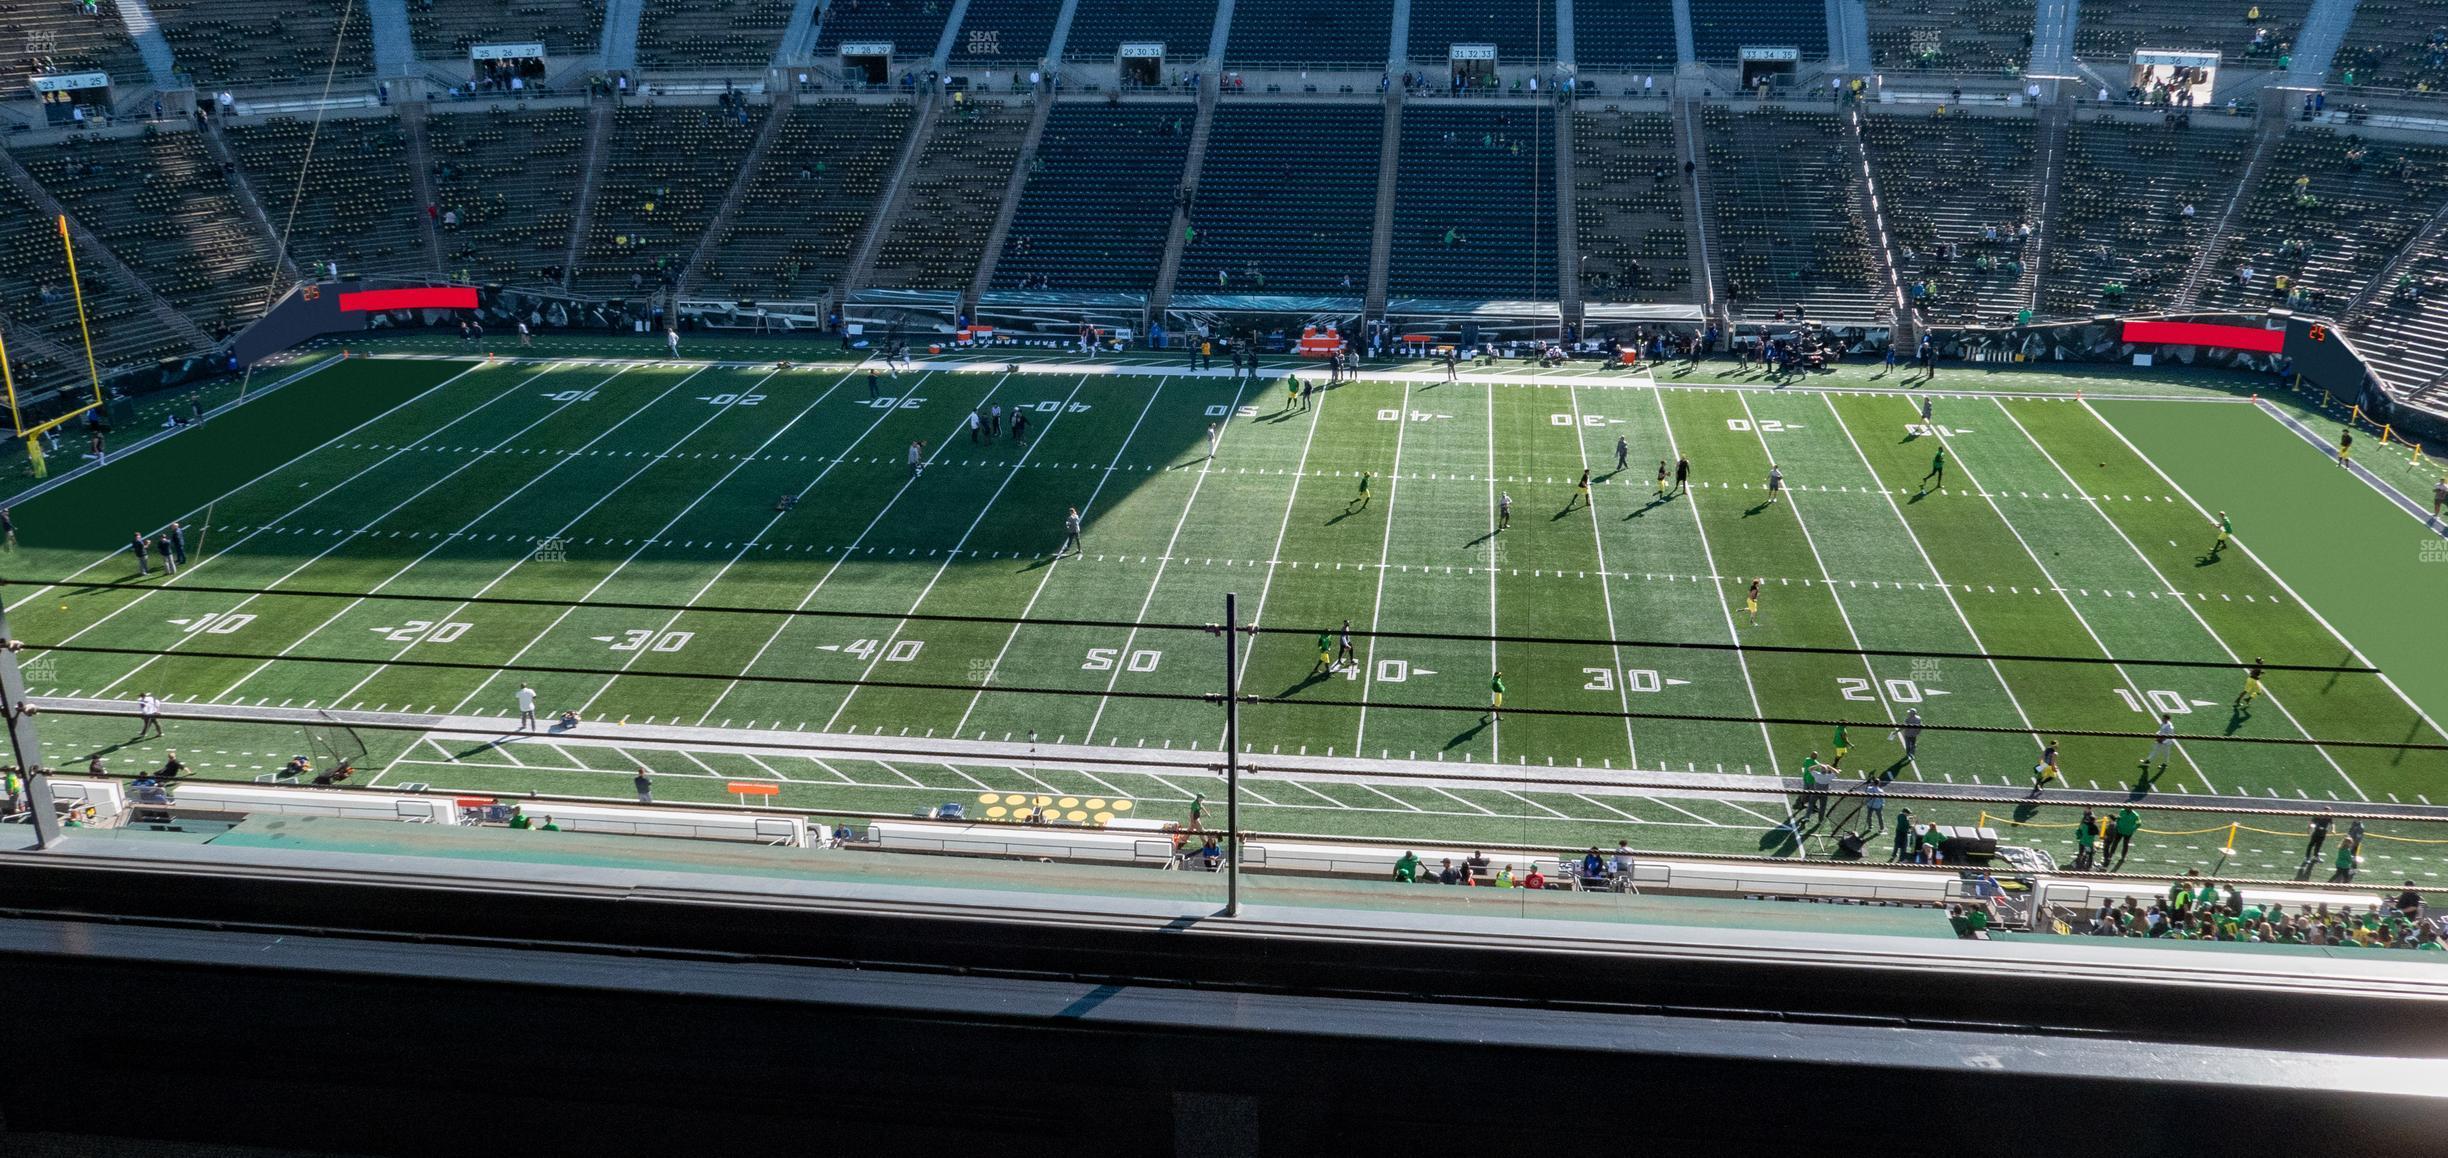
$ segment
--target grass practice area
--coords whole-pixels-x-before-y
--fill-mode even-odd
[[[759,804],[895,814],[944,803],[1182,820],[1198,793],[1220,823],[1222,780],[1185,752],[1222,756],[1225,592],[1238,593],[1243,624],[1246,828],[1367,838],[1825,855],[1841,831],[1871,827],[1853,790],[1824,818],[1787,823],[1806,759],[1893,779],[1885,814],[1989,825],[2069,861],[2080,808],[2156,803],[2127,867],[2293,875],[2306,821],[2241,808],[2374,810],[2365,874],[2439,880],[2448,806],[2448,676],[2433,603],[2443,540],[2225,381],[1943,368],[1936,383],[1864,366],[1778,388],[1729,360],[1649,371],[1400,368],[1325,389],[1322,367],[1286,365],[1316,392],[1146,360],[870,372],[870,365],[626,361],[579,349],[563,360],[384,357],[341,361],[17,505],[5,593],[31,690],[58,708],[95,699],[389,712],[434,732],[368,730],[355,784],[626,798],[644,766],[659,800],[736,801],[736,783],[770,784]],[[147,771],[175,748],[197,776],[251,781],[306,749],[299,723],[170,720],[166,737],[130,741],[133,721],[50,712],[41,721],[52,765]],[[127,541],[183,523],[186,569],[141,578]],[[851,736],[895,741],[912,754],[850,758],[807,749]],[[515,727],[520,684],[533,685],[540,732],[510,744],[478,730]],[[2062,775],[2026,801],[2047,741]],[[1909,761],[1896,731],[1912,710],[1926,727]],[[1000,436],[971,435],[971,415],[999,405]],[[2179,741],[2142,767],[2164,713]],[[2257,656],[2265,694],[2239,701]],[[2359,458],[2410,458],[2363,439]],[[1149,753],[1167,767],[1092,762]]]

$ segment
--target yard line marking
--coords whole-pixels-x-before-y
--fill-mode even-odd
[[[889,773],[909,782],[910,786],[923,789],[927,787],[924,783],[902,772],[891,764],[879,759],[868,761]]]
[[[984,782],[959,767],[948,762],[938,762],[942,767],[963,779],[968,781],[974,786],[982,791],[991,791],[990,787]]]
[[[825,571],[793,607],[793,612],[805,610],[834,575],[916,482],[919,476],[915,472],[906,478],[853,540],[828,565]],[[962,408],[952,431],[941,440],[936,454],[928,459],[929,464],[937,460],[954,437],[965,431],[968,414],[1008,382],[1009,374],[1001,376],[968,406]],[[798,617],[794,615],[783,619],[741,668],[740,675],[746,675]],[[881,425],[895,411],[887,409],[816,478],[821,481],[833,466],[848,457],[848,452]],[[740,679],[729,680],[700,717],[698,724],[702,726],[740,684]],[[913,390],[927,379],[922,377],[911,384]]]
[[[1326,801],[1328,806],[1339,808],[1347,807],[1334,798],[1319,792],[1303,783],[1298,779],[1286,777],[1275,781],[1298,789],[1318,799]],[[1292,807],[1305,807],[1301,805],[1292,805]]]
[[[369,590],[368,595],[379,592],[408,571],[420,564],[458,537],[463,534],[512,500],[549,476],[572,460],[574,456],[556,456],[550,465],[472,520],[458,532],[441,537],[433,547]],[[672,452],[668,449],[663,455],[655,455],[637,469],[606,489],[584,508],[570,518],[548,537],[555,538],[564,536],[597,509],[653,467],[659,461]],[[374,669],[337,697],[344,699],[357,693],[387,670],[390,663],[400,660],[424,641],[422,636],[405,644],[389,661],[376,665]],[[483,597],[533,559],[532,552],[515,560],[475,592],[475,597]],[[302,645],[367,600],[362,596],[351,601],[323,623],[279,654],[285,655],[294,648]],[[670,445],[674,448],[682,445],[736,407],[735,403],[714,408],[713,412]],[[579,449],[584,452],[623,426],[638,413],[644,413],[644,407],[587,441]],[[230,687],[233,691],[271,665],[272,661],[266,661]],[[462,602],[455,605],[437,620],[444,621],[470,607],[470,602]],[[464,698],[454,707],[454,712],[466,705],[474,693]],[[491,681],[494,673],[489,673],[479,685],[479,691]],[[526,653],[524,646],[509,662],[514,663]],[[585,595],[580,597],[582,601],[592,596],[595,592],[591,590]],[[684,386],[690,379],[685,378],[673,388]],[[565,608],[561,617],[565,617],[575,608]],[[582,704],[578,710],[582,716],[591,699],[588,704]],[[749,391],[741,391],[738,396],[745,397]],[[666,532],[671,528],[668,523],[662,531]],[[651,400],[646,408],[651,408],[655,403]],[[768,373],[767,380],[774,375]],[[762,385],[764,380],[760,380],[758,386]]]
[[[2073,480],[2054,455],[2043,446],[2002,402],[1995,402],[1996,406],[2052,467],[2071,484]],[[2099,515],[2163,586],[2167,584],[2167,578],[2114,519],[2102,511]],[[2191,603],[2183,603],[2186,610],[2230,662],[2241,662],[2240,657]],[[2371,799],[2325,748],[2316,744],[2314,748],[2358,797],[2365,800]],[[2306,739],[2311,739],[2312,735],[2280,700],[2274,692],[2265,693],[2270,705],[2280,711],[2290,726]],[[2090,411],[2096,420],[2097,411]]]
[[[1687,489],[1682,496],[1692,514],[1708,572],[1713,575],[1720,573],[1695,501]],[[1756,718],[1765,716],[1745,653],[1738,648],[1735,654]],[[1662,390],[1653,390],[1652,395],[1657,405],[1670,453],[1679,461],[1683,460],[1673,433],[1671,419],[1664,405]],[[1730,601],[1722,583],[1712,583],[1727,627],[1729,642],[1739,643],[1740,633],[1731,615]],[[1773,775],[1781,775],[1781,768],[1767,724],[1763,722],[1760,727],[1764,750]]]
[[[1661,798],[1642,796],[1640,798],[1684,814],[1707,826],[1714,827],[1728,827],[1721,823]]]
[[[1952,587],[1941,573],[1893,496],[1880,487],[1885,500],[1965,630],[1976,651],[1987,654],[1989,650],[1956,599]],[[1832,396],[1823,392],[1822,397],[1837,428],[1841,430],[1874,483],[1877,479],[1876,470],[1834,404]],[[2036,732],[2033,723],[1993,658],[1985,661],[2026,729]]]
[[[2116,653],[2108,648],[2081,611],[2073,595],[2056,580],[2053,574],[1995,500],[1988,500],[1993,512],[2031,559],[2043,579],[2064,603],[2103,657],[2113,657]],[[2121,664],[2111,665],[2139,703],[2149,703],[2144,690]],[[2178,753],[2210,792],[2216,794],[2216,789],[2185,746],[2178,744]],[[1986,490],[1971,473],[1968,463],[1959,453],[1953,463],[1964,475],[1968,484],[1977,490]],[[1918,411],[1907,400],[1905,405],[1917,415]]]
[[[1427,785],[1430,791],[1447,797],[1482,814],[1494,815],[1493,811],[1482,807],[1443,788],[1432,785]]]
[[[1500,793],[1511,797],[1554,817],[1564,819],[1583,819],[1571,817],[1567,814],[1555,809],[1550,808],[1509,789],[1495,789]]]
[[[703,769],[707,774],[720,778],[727,778],[726,774],[721,773],[707,764],[686,748],[677,749],[677,751],[692,763]]]
[[[1614,807],[1595,797],[1586,794],[1574,793],[1573,798],[1591,804],[1635,823],[1647,823],[1642,818]]]
[[[1294,474],[1295,482],[1288,488],[1284,511],[1274,543],[1269,553],[1270,558],[1280,558],[1299,489],[1298,479],[1306,476],[1306,465],[1323,408],[1331,392],[1321,391],[1310,410],[1311,421],[1305,434]],[[1258,601],[1247,622],[1252,626],[1262,625],[1265,606],[1277,568],[1269,567],[1265,569]],[[1239,680],[1255,650],[1253,638],[1252,646],[1242,649],[1235,679]],[[1225,624],[1226,631],[1240,630],[1241,624]],[[1224,744],[1223,732],[1219,729],[1217,736],[1219,748]]]
[[[1494,386],[1485,386],[1486,440],[1488,525],[1492,530],[1497,526],[1499,497],[1495,478],[1494,416],[1493,401]],[[1496,638],[1501,633],[1497,623],[1498,585],[1498,568],[1492,565],[1498,557],[1498,542],[1492,534],[1488,541],[1491,565],[1488,569],[1489,646],[1491,682],[1501,669]],[[1491,704],[1487,716],[1491,749],[1491,762],[1501,762],[1501,718],[1491,696]]]
[[[1155,387],[1150,391],[1146,402],[1115,452],[1112,460],[1099,477],[1089,496],[1079,507],[1083,522],[1093,510],[1103,488],[1120,466],[1122,457],[1128,450],[1169,378],[1160,377]],[[987,668],[978,678],[981,687],[975,692],[953,728],[953,733],[956,737],[963,732],[972,713],[984,695],[986,684],[991,683],[1017,637],[1021,626],[1015,622]],[[1030,614],[1062,562],[1058,553],[1046,566],[1039,582],[1017,617],[1025,620]],[[1116,678],[1124,665],[1116,663]],[[1186,505],[1183,514],[1188,514]]]
[[[1611,589],[1606,581],[1607,569],[1600,522],[1595,509],[1594,489],[1589,502],[1590,521],[1609,640],[1618,639]],[[1625,713],[1624,726],[1631,765],[1638,768],[1637,741],[1634,736],[1629,701],[1629,681],[1622,677],[1624,666],[1621,646],[1610,646],[1611,658],[1617,672],[1613,681],[1617,686],[1621,708]],[[1574,440],[1585,475],[1591,469],[1586,447],[1587,434],[1578,400],[1578,388],[1567,385],[1567,389],[1574,423]]]
[[[952,554],[937,568],[912,602],[909,611],[915,613],[962,550],[1032,454],[1044,445],[1044,440],[1068,409],[1088,380],[1085,376],[1077,380],[1064,401],[1064,408],[1048,419],[1038,440],[1030,443],[980,509],[953,547]],[[858,677],[861,684],[871,677],[907,625],[907,619],[898,619]],[[824,730],[832,730],[861,687],[853,684],[824,724]]]
[[[1354,780],[1347,782],[1352,786],[1357,787],[1391,801],[1405,809],[1414,812],[1422,812],[1418,807],[1382,791],[1364,782]]]
[[[1381,623],[1382,604],[1394,517],[1392,510],[1398,492],[1409,411],[1410,385],[1404,383],[1397,419],[1397,438],[1388,482],[1377,579],[1369,623],[1370,636],[1368,658],[1363,662],[1361,704],[1358,710],[1354,752],[1364,751],[1368,706],[1374,683],[1376,633]]]
[[[315,496],[279,515],[274,516],[264,523],[256,524],[254,528],[226,547],[209,555],[205,555],[201,549],[201,531],[199,535],[199,548],[192,563],[181,569],[177,576],[166,578],[161,585],[143,593],[127,603],[105,614],[92,623],[59,641],[63,644],[73,642],[89,631],[100,626],[121,613],[143,602],[154,594],[173,585],[179,576],[185,576],[207,565],[245,543],[260,535],[272,532],[277,526],[339,490],[343,487],[368,473],[385,465],[406,451],[404,446],[400,451],[396,451],[352,473],[336,483],[319,491]],[[543,374],[538,374],[527,379],[511,389],[507,389],[453,418],[448,422],[420,436],[416,441],[435,436],[459,422],[472,418],[494,403],[515,395],[519,388],[540,378]],[[80,569],[76,574],[82,574],[112,557],[124,552],[124,547],[96,563]],[[19,600],[21,603],[38,596],[44,591],[57,590],[57,585],[40,589],[35,595]],[[563,403],[545,416],[548,418],[570,403]],[[244,489],[243,485],[220,497],[226,498]],[[448,380],[441,385],[449,385]],[[259,476],[258,482],[261,478],[268,476]],[[419,399],[425,396],[419,394]],[[456,381],[455,377],[449,381]],[[609,377],[603,381],[610,381]],[[411,403],[417,399],[410,399]],[[427,391],[427,395],[433,392]],[[402,407],[408,404],[402,403]]]
[[[1754,817],[1762,821],[1773,825],[1786,823],[1786,821],[1759,812],[1731,799],[1717,798],[1709,798],[1714,802]]]
[[[266,585],[266,589],[276,587],[294,577],[349,543],[353,542],[376,524],[396,513],[403,508],[456,476],[463,471],[485,461],[489,457],[491,451],[495,451],[514,442],[532,430],[564,412],[569,406],[574,405],[576,398],[569,401],[556,404],[552,409],[532,422],[488,448],[488,453],[474,457],[417,490],[357,530],[348,532],[336,537],[332,543],[306,560]],[[101,689],[96,690],[96,695],[103,694],[134,676],[160,659],[162,654],[148,657]],[[645,409],[684,384],[687,379],[683,379],[666,389],[662,395],[657,395],[655,399],[651,399],[638,410],[623,418],[620,423],[615,424],[614,428]],[[244,597],[229,609],[233,612],[249,605],[257,599],[262,597],[262,591]],[[192,635],[182,635],[162,649],[163,654],[175,649],[196,636]],[[106,621],[111,616],[106,616],[67,638],[71,640]],[[451,541],[451,537],[447,536],[437,541],[433,549],[425,553],[429,555]],[[283,655],[305,641],[300,639],[282,650]],[[142,599],[123,606],[119,611],[133,606]],[[472,527],[477,520],[472,520],[466,525]],[[612,378],[607,378],[602,381],[609,383]],[[460,533],[464,533],[467,527],[463,527]],[[522,484],[521,491],[528,484]],[[397,572],[390,578],[397,578]],[[492,513],[490,507],[486,514]],[[388,583],[391,579],[387,579],[383,582]],[[613,377],[619,376],[617,371]],[[479,520],[485,516],[479,515]],[[401,568],[403,573],[407,568]],[[604,383],[597,383],[599,387]],[[162,588],[155,588],[156,592]],[[114,610],[113,615],[118,614]],[[530,484],[535,480],[531,479]],[[538,478],[542,477],[539,473]]]
[[[775,779],[782,781],[787,781],[791,779],[751,752],[742,750],[737,753]]]
[[[194,518],[197,513],[208,511],[218,504],[300,462],[313,460],[325,450],[334,448],[339,442],[451,385],[481,367],[471,365],[467,370],[461,371],[318,445],[294,456],[289,460],[224,492],[182,516],[181,521]],[[125,547],[115,549],[64,577],[62,584],[52,584],[36,589],[32,594],[19,597],[18,602],[29,603],[60,587],[68,579],[73,579],[122,555]],[[257,392],[254,397],[261,397],[289,383],[302,379],[338,363],[332,360],[326,360],[291,377]],[[7,501],[12,505],[21,503],[40,494],[46,488],[40,486],[18,493]],[[50,483],[56,485],[66,482],[73,472],[64,472]],[[240,403],[234,401],[212,411],[215,415]],[[197,555],[201,557],[202,531],[200,528]],[[512,391],[504,390],[500,396],[508,396]],[[342,483],[353,479],[353,475]],[[196,565],[201,566],[200,557]]]

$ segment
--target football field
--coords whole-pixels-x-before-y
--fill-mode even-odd
[[[1925,389],[1863,369],[1782,389],[1724,362],[1686,372],[1402,371],[1288,399],[1283,382],[1144,365],[978,362],[881,376],[847,365],[381,358],[330,363],[224,416],[20,504],[6,591],[31,690],[61,709],[153,693],[217,718],[172,720],[167,738],[128,742],[128,721],[54,712],[44,723],[53,765],[140,771],[175,746],[201,775],[253,780],[288,759],[307,710],[373,713],[361,784],[625,798],[640,766],[665,800],[729,800],[732,784],[770,781],[766,804],[880,814],[963,801],[974,815],[1047,797],[1168,820],[1220,789],[1225,593],[1238,595],[1249,828],[1362,837],[1780,853],[1818,853],[1860,817],[1857,793],[1826,820],[1787,826],[1787,783],[1847,738],[1846,777],[1882,772],[1922,816],[2034,825],[2005,837],[2070,855],[2068,802],[2157,802],[2136,866],[2208,865],[2240,821],[2232,865],[2266,876],[2294,871],[2304,820],[2249,810],[2320,805],[2385,813],[2368,872],[2431,876],[2448,829],[2419,822],[2448,781],[2436,673],[2393,658],[2440,653],[2428,624],[2371,631],[2304,602],[2248,517],[2218,551],[2214,512],[2253,482],[2300,477],[2346,525],[2382,527],[2372,555],[2438,585],[2415,546],[2430,533],[2232,392],[1949,374]],[[182,520],[191,558],[176,578],[139,577],[125,535]],[[498,745],[522,682],[578,727]],[[2149,447],[2231,436],[2256,449],[2188,472]],[[2044,741],[2058,743],[2063,779],[2026,803]],[[2287,532],[2287,549],[2338,560],[2363,546]],[[2138,767],[2164,714],[2180,736],[2168,758]],[[1911,710],[1927,725],[1909,761],[1895,731]],[[2237,702],[2255,657],[2268,661],[2265,695]],[[1003,408],[1002,436],[972,436],[972,413]],[[1083,525],[1078,551],[1057,555],[1072,508]],[[1683,458],[1688,487],[1656,482]]]

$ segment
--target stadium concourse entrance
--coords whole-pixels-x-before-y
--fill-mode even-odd
[[[2219,52],[2142,50],[2134,53],[2128,95],[2138,103],[2177,108],[2207,107],[2213,99],[2221,56]]]
[[[547,73],[545,46],[538,42],[497,44],[478,44],[470,47],[471,85],[475,91],[521,92],[540,87]]]
[[[1452,87],[1457,91],[1495,88],[1499,82],[1497,75],[1497,48],[1491,44],[1453,44],[1449,50],[1449,64]]]
[[[1745,90],[1756,90],[1766,87],[1781,87],[1790,85],[1797,71],[1801,53],[1796,46],[1746,46],[1739,49],[1742,85]]]
[[[1117,59],[1117,67],[1121,86],[1125,88],[1148,88],[1163,85],[1166,45],[1162,43],[1134,42],[1120,44]]]
[[[112,107],[112,90],[108,74],[101,72],[38,75],[31,78],[29,84],[42,105],[47,124],[54,126],[82,124],[106,115]]]
[[[844,42],[839,49],[840,75],[845,82],[880,86],[890,83],[891,62],[894,46],[892,42]]]

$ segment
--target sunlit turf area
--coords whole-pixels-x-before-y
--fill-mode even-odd
[[[201,776],[255,779],[300,749],[297,724],[175,719],[185,703],[434,716],[433,734],[367,729],[361,784],[626,798],[641,766],[663,800],[727,801],[739,781],[772,783],[769,805],[886,814],[960,801],[977,817],[1015,795],[1176,820],[1197,793],[1217,798],[1224,729],[1224,593],[1240,598],[1247,828],[1370,838],[1823,855],[1838,832],[1868,826],[1853,793],[1826,820],[1788,826],[1787,784],[1847,734],[1846,778],[1893,771],[1888,813],[1992,825],[2067,859],[2079,805],[2157,804],[2131,866],[2295,870],[2304,820],[2239,810],[2323,806],[2382,813],[2365,872],[2436,877],[2448,739],[2431,721],[2448,701],[2439,630],[2407,586],[2443,573],[2426,529],[2223,382],[1949,371],[1928,387],[1864,367],[1778,389],[1727,361],[1680,373],[1401,369],[1288,402],[1283,383],[1151,363],[977,364],[883,375],[872,395],[865,366],[620,361],[573,349],[566,361],[349,359],[17,506],[6,593],[30,688],[56,704],[157,693],[173,703],[167,738],[128,742],[128,720],[47,714],[51,764],[140,771],[175,746]],[[176,578],[139,578],[125,537],[184,522],[190,563]],[[501,745],[474,730],[514,715],[522,682],[545,720],[574,711],[578,728]],[[2024,803],[2044,740],[2060,743],[2063,779]],[[2164,712],[2181,738],[2166,766],[2137,767]],[[1317,637],[1350,622],[1354,656],[1322,670]],[[1000,404],[1005,435],[972,440],[969,415]],[[1893,731],[1911,709],[1928,725],[1908,762]],[[1690,487],[1661,495],[1658,466],[1688,459]],[[2237,702],[2255,656],[2273,665],[2258,700]],[[1084,525],[1078,552],[1057,556],[1071,507]],[[2236,540],[2214,550],[2217,509],[2236,515]],[[924,746],[860,755],[859,737]]]

